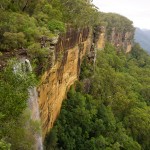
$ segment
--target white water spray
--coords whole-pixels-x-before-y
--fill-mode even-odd
[[[38,94],[36,88],[37,87],[32,87],[28,89],[29,94],[28,105],[31,111],[31,119],[35,121],[39,121],[40,123],[40,115],[39,111],[38,98]],[[21,72],[21,73],[26,74],[28,72],[32,72],[32,67],[29,60],[24,58],[22,58],[19,63],[15,64],[13,68],[15,74],[16,73]],[[37,133],[33,136],[35,136],[36,146],[36,150],[43,150],[43,146],[41,133]]]
[[[39,107],[38,102],[38,96],[37,92],[36,87],[33,87],[28,90],[29,92],[29,97],[28,101],[29,107],[31,111],[31,119],[35,121],[40,121]],[[40,133],[36,133],[35,135],[36,143],[36,150],[43,150],[42,137]]]

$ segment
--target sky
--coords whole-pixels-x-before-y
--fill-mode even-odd
[[[150,29],[150,0],[93,0],[93,3],[98,7],[100,11],[105,12],[112,12],[120,14],[125,16],[131,20],[133,21],[133,25],[142,29]]]

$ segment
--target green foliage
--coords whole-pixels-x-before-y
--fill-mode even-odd
[[[48,136],[47,136],[45,145],[47,150],[52,149],[65,149],[70,150],[74,149],[95,150],[132,150],[134,149],[139,150],[143,149],[148,150],[150,146],[149,136],[150,130],[150,119],[149,112],[150,107],[148,102],[147,102],[149,94],[148,89],[142,90],[145,88],[145,84],[150,85],[149,74],[150,76],[149,63],[149,56],[142,51],[140,47],[134,46],[131,54],[126,55],[120,51],[119,54],[112,45],[106,44],[104,51],[99,51],[97,55],[97,60],[94,75],[93,74],[92,65],[85,59],[81,68],[80,82],[76,83],[76,88],[72,87],[69,92],[67,98],[63,103],[62,109],[59,117],[54,127]],[[145,65],[141,65],[140,59],[142,59]],[[88,81],[89,90],[86,90],[87,83]],[[142,78],[147,78],[146,80]]]
[[[150,64],[150,59],[148,55],[145,51],[145,50],[142,49],[139,44],[136,43],[133,48],[131,52],[131,54],[132,56],[130,61],[133,61],[134,62],[134,59],[138,61],[135,61],[138,65],[138,67],[143,67],[141,68],[145,67],[143,68],[148,68]]]
[[[61,22],[57,20],[51,20],[48,24],[49,30],[50,30],[54,32],[55,31],[59,31],[64,32],[65,30],[65,28],[64,23]]]
[[[50,64],[52,62],[47,58],[49,58],[51,54],[49,49],[47,47],[45,48],[41,48],[41,47],[40,43],[35,43],[31,45],[28,47],[28,54],[32,59],[32,61],[35,65],[36,63],[35,70],[41,69],[40,72],[41,74],[41,71],[44,72]],[[39,71],[38,72],[39,74]]]
[[[27,150],[29,149],[34,150],[35,142],[35,133],[39,132],[39,129],[36,129],[40,126],[39,125],[38,123],[31,120],[31,116],[28,109],[27,109],[22,112],[22,114],[18,118],[14,120],[15,119],[8,120],[10,121],[1,122],[2,131],[1,131],[3,138],[5,138],[6,141],[10,143],[11,147],[10,148],[15,150],[16,149],[20,149]]]
[[[130,135],[132,135],[134,139],[136,139],[143,147],[143,149],[148,149],[149,147],[150,142],[149,138],[150,128],[150,108],[146,106],[145,106],[141,108],[140,107],[136,107],[131,110],[130,114],[127,115],[125,119],[125,123],[127,127],[127,129]]]
[[[40,43],[35,43],[31,45],[27,48],[30,49],[28,51],[30,56],[33,58],[36,57],[34,58],[41,57],[48,57],[46,56],[50,53],[49,52],[48,48],[41,48],[41,47]]]
[[[7,44],[5,45],[9,47],[6,48],[12,48],[13,49],[17,48],[21,48],[26,42],[25,38],[24,40],[25,36],[22,32],[16,33],[6,32],[3,34],[4,38],[4,44]]]
[[[70,23],[79,27],[87,26],[91,26],[91,25],[99,23],[99,14],[96,8],[91,2],[92,1],[80,0],[74,0],[76,1],[68,0],[62,0],[64,1],[57,0],[53,0],[52,3],[52,5],[56,7],[58,10],[62,10],[63,18],[65,22],[66,23]]]
[[[18,117],[18,115],[20,115],[23,109],[26,108],[26,101],[28,97],[28,93],[27,89],[34,81],[34,77],[32,74],[26,75],[25,75],[22,73],[21,72],[14,74],[13,70],[12,70],[14,63],[11,63],[9,67],[5,68],[5,70],[4,71],[0,73],[0,96],[1,102],[0,100],[0,105],[2,106],[4,106],[0,108],[0,112],[4,115],[4,118],[8,119],[8,120],[12,118]]]
[[[10,147],[11,145],[3,140],[2,138],[0,141],[0,149],[3,150],[10,150]]]
[[[99,14],[97,10],[91,2],[92,1],[78,0],[74,1],[70,0],[63,0],[65,1],[57,0],[50,1],[48,0],[31,0],[33,1],[25,0],[1,0],[0,5],[0,15],[1,13],[0,20],[1,20],[0,27],[0,37],[1,41],[0,50],[12,50],[22,48],[26,48],[31,45],[38,42],[40,37],[45,36],[49,38],[51,37],[52,33],[56,33],[54,32],[58,30],[57,34],[60,32],[65,32],[65,24],[71,24],[72,26],[85,27],[100,23],[99,22]]]
[[[1,42],[0,49],[5,49],[3,50],[9,49],[13,50],[14,49],[25,47],[31,43],[29,42],[31,42],[38,38],[41,33],[40,34],[36,25],[36,21],[34,18],[30,17],[26,14],[20,14],[15,12],[11,12],[3,11],[0,10],[1,15],[0,17],[1,21],[0,26],[0,32]]]
[[[0,106],[1,104],[0,111],[0,139],[2,139],[0,142],[0,148],[7,149],[29,149],[33,149],[34,143],[34,133],[36,133],[36,127],[33,122],[30,118],[29,110],[26,111],[28,95],[28,88],[35,85],[36,82],[34,74],[30,73],[25,73],[21,71],[14,73],[13,68],[19,62],[15,61],[10,61],[9,65],[6,67],[4,71],[0,72]]]
[[[134,31],[133,22],[127,18],[118,14],[112,13],[102,13],[101,11],[100,16],[100,20],[102,21],[100,21],[102,25],[105,24],[103,25],[107,25],[107,35],[110,35],[112,33],[112,29],[115,28],[115,32],[116,31],[120,33],[132,32]]]
[[[96,65],[94,71],[92,66],[84,60],[81,70],[80,82],[77,84],[76,89],[72,88],[68,94],[67,100],[64,102],[59,119],[50,134],[47,135],[45,143],[47,149],[65,149],[69,150],[73,149],[110,150],[118,150],[123,149],[132,150],[149,149],[150,118],[149,114],[150,110],[150,63],[150,58],[136,43],[130,55],[126,56],[121,52],[117,53],[114,47],[107,43],[104,51],[98,52]],[[0,3],[0,50],[11,50],[23,48],[28,48],[28,54],[41,70],[44,65],[47,69],[49,52],[48,47],[40,48],[39,39],[44,36],[48,39],[52,37],[57,32],[65,32],[65,23],[72,26],[81,27],[99,25],[107,26],[107,36],[111,34],[114,27],[116,31],[123,34],[134,31],[131,21],[124,17],[117,14],[107,13],[99,13],[90,0],[32,0],[1,0]],[[14,74],[12,69],[14,64],[12,64],[0,74],[0,107],[0,138],[0,149],[34,149],[34,139],[33,135],[38,131],[39,123],[31,121],[29,112],[27,113],[26,107],[28,96],[28,88],[34,85],[35,77],[31,72],[26,75],[22,72]]]

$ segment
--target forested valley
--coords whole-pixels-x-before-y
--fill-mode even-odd
[[[63,103],[58,119],[54,125],[53,129],[47,134],[44,143],[45,150],[136,150],[149,150],[150,146],[150,57],[138,44],[134,44],[131,52],[127,54],[122,50],[116,48],[108,42],[105,46],[104,50],[97,50],[97,56],[95,64],[91,63],[85,55],[81,68],[79,80],[70,89]],[[47,70],[49,62],[48,56],[50,51],[45,47],[42,47],[40,41],[42,37],[49,39],[64,33],[70,28],[78,30],[85,27],[90,29],[90,31],[94,30],[95,26],[104,26],[106,29],[106,36],[111,37],[112,28],[116,27],[117,32],[135,31],[131,21],[124,17],[117,14],[100,12],[97,7],[93,5],[91,0],[0,0],[0,150],[34,150],[35,139],[34,134],[40,132],[41,123],[31,120],[31,113],[28,107],[29,89],[32,87],[38,87],[41,75]],[[21,71],[14,74],[13,68],[19,62],[14,56],[24,51],[30,60],[34,71],[25,73]],[[40,67],[40,74],[37,73]]]
[[[150,106],[150,57],[137,43],[133,48],[131,54],[125,54],[120,51],[118,52],[111,44],[107,44],[104,50],[98,52],[97,57],[96,65],[94,66],[88,63],[88,59],[85,59],[82,65],[80,77],[80,81],[77,81],[75,85],[70,90],[65,101],[64,100],[60,114],[52,131],[48,134],[45,142],[47,150],[51,149],[74,150],[74,149],[87,150],[141,150],[139,149],[148,150],[150,146]]]
[[[29,93],[28,89],[34,86],[38,86],[40,77],[36,72],[37,69],[42,68],[42,71],[40,75],[47,69],[49,50],[46,48],[41,47],[40,39],[44,36],[47,39],[54,37],[56,37],[61,33],[66,32],[67,26],[71,26],[77,29],[80,27],[89,26],[89,27],[98,22],[98,17],[99,13],[91,1],[81,0],[71,1],[73,0],[4,0],[0,0],[0,149],[5,150],[10,150],[8,149],[17,150],[29,150],[34,149],[35,140],[33,135],[39,131],[40,122],[31,121],[31,113],[28,107],[27,101],[29,97]],[[28,72],[26,75],[24,72],[20,71],[14,74],[13,68],[19,63],[14,56],[22,52],[26,53],[32,64],[33,68],[33,72]]]

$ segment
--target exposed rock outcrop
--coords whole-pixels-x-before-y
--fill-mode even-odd
[[[105,44],[105,27],[101,26],[96,26],[94,29],[92,37],[92,43],[89,53],[88,52],[88,57],[89,61],[95,63],[96,59],[96,54],[97,50],[102,50],[104,48]]]
[[[111,29],[113,30],[112,31],[109,38],[108,37],[108,41],[109,41],[118,49],[122,48],[126,53],[130,52],[133,44],[133,38],[134,34],[130,31],[131,32],[127,32],[121,33],[123,32],[118,32],[115,27]]]
[[[66,34],[63,34],[53,39],[48,40],[42,39],[41,43],[44,48],[47,45],[45,41],[49,41],[48,42],[50,46],[51,56],[50,58],[51,64],[48,70],[43,74],[39,88],[38,87],[40,113],[42,122],[43,136],[44,138],[47,132],[48,133],[53,126],[54,122],[56,119],[60,111],[63,99],[65,98],[67,92],[70,87],[78,78],[80,71],[80,67],[82,60],[83,56],[87,55],[90,61],[95,62],[96,55],[96,51],[104,49],[106,37],[105,27],[101,27],[97,26],[92,32],[88,27],[82,30],[73,29],[69,29]],[[111,35],[108,40],[119,49],[119,48],[123,48],[127,52],[131,51],[132,43],[132,39],[133,35],[129,31],[123,34],[115,31],[115,27],[112,31]]]
[[[55,58],[52,68],[47,71],[46,71],[42,77],[41,81],[41,85],[40,85],[38,90],[39,94],[39,103],[41,115],[42,124],[43,132],[43,137],[52,127],[54,122],[59,114],[62,102],[66,95],[67,90],[68,90],[73,83],[78,79],[78,77],[80,70],[80,66],[83,56],[90,51],[91,46],[92,42],[91,38],[91,34],[90,29],[86,28],[83,30],[78,30],[71,29],[65,34],[60,36],[56,45],[55,46]]]
[[[78,78],[80,71],[80,67],[82,60],[83,56],[87,55],[90,62],[94,63],[96,58],[96,51],[104,48],[106,39],[109,41],[119,49],[121,48],[125,50],[125,52],[129,52],[132,47],[133,33],[131,32],[119,33],[114,27],[107,38],[105,27],[96,26],[93,32],[90,28],[79,29],[75,29],[71,28],[67,30],[66,34],[62,34],[58,36],[51,39],[48,39],[45,37],[40,38],[41,48],[46,48],[49,50],[48,63],[47,71],[42,75],[41,79],[41,83],[38,89],[38,99],[42,124],[43,136],[44,138],[46,134],[52,127],[54,122],[59,114],[62,102],[66,95],[66,93],[70,87]],[[14,53],[14,56],[19,57],[23,57],[20,55],[26,55],[23,50],[23,53]],[[3,62],[5,62],[5,57],[7,58],[9,54],[9,51],[7,55],[7,53],[3,55]]]

